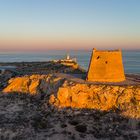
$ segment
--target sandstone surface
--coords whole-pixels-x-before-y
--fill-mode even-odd
[[[129,83],[122,83],[121,86],[117,85],[108,84],[90,83],[86,82],[82,79],[77,79],[73,77],[62,74],[45,74],[50,71],[50,66],[46,72],[46,63],[42,64],[43,63],[19,63],[19,73],[15,74],[12,74],[12,78],[7,85],[7,80],[2,80],[11,78],[6,74],[0,76],[0,82],[5,84],[0,89],[6,92],[11,94],[0,94],[0,115],[1,119],[0,126],[0,139],[9,140],[7,139],[38,140],[42,140],[46,139],[53,140],[57,139],[66,140],[72,140],[74,139],[79,140],[106,139],[104,140],[113,139],[140,139],[140,121],[139,112],[140,108],[139,104],[140,100],[140,93],[139,85],[140,79],[137,75],[130,77],[132,81],[136,80],[137,86],[133,84]],[[19,93],[29,93],[27,94],[17,94]],[[37,98],[41,93],[41,98]],[[88,101],[88,105],[87,106],[85,102]],[[57,66],[57,71],[59,71]]]
[[[50,99],[50,103],[56,105],[54,106],[63,107],[82,108],[94,109],[104,111],[114,110],[118,110],[124,114],[126,116],[136,118],[140,118],[140,87],[139,85],[135,86],[120,86],[102,85],[82,84],[74,83],[70,85],[68,85],[64,83],[64,85],[63,86],[59,88],[57,95],[51,95]]]
[[[8,85],[7,87],[3,89],[3,92],[6,93],[11,93],[15,92],[20,93],[28,93],[33,95],[38,94],[47,94],[51,93],[51,92],[56,90],[61,84],[62,79],[58,77],[56,77],[50,74],[46,75],[28,75],[20,77],[13,78],[9,80]]]
[[[102,111],[117,110],[118,110],[124,115],[133,118],[140,118],[140,85],[119,86],[117,85],[101,85],[85,83],[77,83],[77,82],[50,74],[46,75],[28,75],[20,77],[18,77],[10,79],[8,83],[9,83],[7,87],[3,89],[3,93],[24,93],[34,95],[42,95],[46,96],[50,95],[50,99],[49,100],[50,104],[51,104],[57,107],[64,107],[62,108],[68,107],[77,108],[84,109],[82,108],[89,109],[94,109]]]
[[[92,140],[96,139],[103,140],[107,140],[111,139],[118,140],[140,140],[140,119],[135,119],[127,118],[120,115],[116,112],[110,111],[102,111],[91,109],[85,109],[63,108],[59,108],[59,109],[49,105],[48,101],[48,97],[43,99],[39,99],[35,96],[31,96],[28,94],[0,94],[0,115],[1,119],[0,124],[0,140],[58,140]]]

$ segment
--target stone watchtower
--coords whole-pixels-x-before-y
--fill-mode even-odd
[[[105,51],[107,50],[99,50],[93,49],[89,66],[88,71],[87,77],[87,81],[91,81],[104,82],[120,82],[125,80],[124,67],[123,69],[122,55],[121,50]]]

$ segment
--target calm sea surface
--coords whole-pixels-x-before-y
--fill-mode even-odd
[[[91,54],[91,51],[58,51],[47,51],[49,52],[39,53],[0,53],[0,62],[17,62],[30,61],[28,62],[35,61],[45,61],[57,59],[65,58],[66,54],[69,53],[71,57],[76,57],[78,62],[83,68],[87,69],[88,67]],[[140,50],[138,51],[123,51],[123,61],[126,74],[127,73],[139,73],[140,75]]]

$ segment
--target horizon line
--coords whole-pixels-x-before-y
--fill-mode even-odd
[[[39,53],[37,52],[42,53],[49,52],[53,51],[51,52],[58,51],[67,51],[65,52],[74,51],[92,51],[95,47],[94,47],[90,49],[82,49],[84,48],[80,49],[52,49],[38,50],[0,50],[0,54],[3,53]],[[140,48],[120,48],[122,49],[118,48],[117,50],[128,51],[140,51]],[[96,49],[99,50],[116,50],[116,48],[110,49],[112,48],[100,48],[96,47]]]

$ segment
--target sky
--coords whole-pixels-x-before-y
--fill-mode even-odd
[[[34,51],[57,50],[69,50],[90,49],[95,48],[104,49],[140,49],[140,0],[0,0],[0,51]]]

